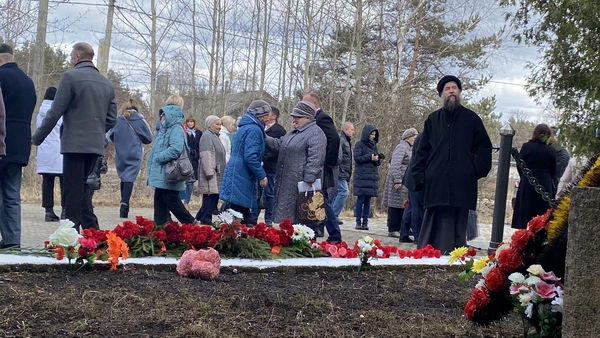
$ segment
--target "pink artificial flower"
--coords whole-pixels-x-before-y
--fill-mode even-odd
[[[219,254],[216,250],[209,248],[210,249],[197,251],[193,250],[186,250],[182,256],[176,269],[179,275],[186,277],[200,278],[206,280],[212,280],[217,277],[220,271],[220,266],[221,260]]]
[[[96,248],[97,244],[95,240],[92,238],[88,238],[82,237],[78,239],[78,241],[82,246],[83,248],[92,250]]]
[[[522,291],[529,292],[530,290],[531,289],[524,285],[517,285],[513,284],[510,288],[510,293],[511,295],[520,294],[521,292]]]
[[[337,246],[333,245],[328,245],[327,250],[331,255],[331,257],[338,258],[340,257],[340,255],[338,251]]]
[[[551,281],[555,282],[561,280],[552,272],[544,272],[544,273],[540,275],[540,278],[545,281]]]
[[[539,296],[546,299],[551,299],[553,298],[557,295],[553,286],[547,283],[543,282],[540,282],[535,285],[536,289],[536,291],[539,295]]]
[[[340,257],[345,257],[347,253],[347,249],[343,247],[339,247],[341,248],[338,248],[338,252]]]

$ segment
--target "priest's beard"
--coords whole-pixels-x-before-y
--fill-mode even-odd
[[[455,111],[461,104],[460,94],[456,94],[455,96],[451,96],[447,97],[444,95],[440,96],[440,100],[443,108],[448,111]]]

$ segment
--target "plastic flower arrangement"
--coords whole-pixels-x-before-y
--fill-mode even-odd
[[[49,241],[45,242],[45,247],[51,252],[55,253],[58,260],[62,260],[66,257],[68,259],[72,272],[74,267],[70,262],[78,257],[78,251],[81,244],[79,241],[82,237],[74,227],[74,223],[68,220],[60,220],[60,225],[49,237]]]
[[[311,249],[311,241],[315,235],[314,231],[310,228],[302,224],[293,224],[293,232],[291,236],[292,241],[294,249],[295,250],[301,253],[308,249]]]
[[[376,256],[377,250],[378,249],[374,239],[369,236],[365,236],[365,237],[358,239],[355,244],[355,248],[358,248],[358,255],[360,262],[358,272],[366,268],[371,265],[369,261],[372,257]]]
[[[463,271],[459,272],[458,279],[463,284],[467,278],[471,278],[476,272],[480,273],[483,268],[483,265],[487,262],[487,258],[482,258],[477,260],[477,265],[475,268],[475,258],[477,251],[473,248],[468,248],[463,246],[455,249],[450,253],[450,257],[448,263],[450,265],[452,265],[456,262],[460,262],[463,267]]]
[[[219,253],[214,249],[210,248],[205,250],[188,250],[184,252],[178,264],[176,269],[179,275],[185,277],[199,278],[205,280],[212,280],[217,277],[220,271],[221,259]]]
[[[511,282],[510,291],[513,303],[517,308],[523,319],[524,331],[524,336],[529,337],[560,337],[562,330],[563,294],[564,290],[563,284],[559,283],[560,279],[551,272],[545,272],[541,265],[532,265],[527,269],[528,277],[518,272],[513,273],[508,277]],[[532,335],[528,334],[532,327],[536,332]]]
[[[525,274],[528,266],[532,265],[545,247],[550,211],[545,214],[535,217],[528,223],[528,229],[517,230],[512,236],[510,242],[501,244],[491,255],[474,262],[471,270],[476,273],[481,273],[481,277],[465,307],[464,312],[467,318],[477,324],[486,325],[499,320],[506,316],[515,306],[512,301],[510,295],[511,280],[509,280],[509,276],[514,273]]]

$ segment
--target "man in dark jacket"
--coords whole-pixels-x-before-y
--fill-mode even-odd
[[[430,114],[425,122],[422,136],[415,154],[411,173],[414,186],[406,186],[412,190],[424,190],[424,202],[425,212],[417,247],[422,248],[429,244],[445,253],[451,252],[454,248],[466,245],[466,232],[469,209],[476,210],[477,198],[477,180],[486,176],[491,168],[491,158],[492,144],[480,118],[476,113],[462,106],[460,100],[462,85],[460,80],[454,76],[444,76],[438,83],[437,90],[441,98],[442,108]]]
[[[350,180],[352,172],[352,166],[353,162],[352,155],[351,139],[355,131],[354,126],[351,122],[346,122],[343,124],[342,131],[339,133],[340,139],[341,157],[339,165],[339,176],[337,182],[337,193],[332,202],[332,208],[336,216],[339,225],[344,224],[338,219],[349,194],[348,183]]]
[[[0,86],[2,93],[5,115],[6,135],[4,139],[6,147],[4,158],[0,152],[0,233],[2,237],[0,248],[20,246],[21,236],[21,203],[20,196],[22,167],[27,166],[29,159],[31,147],[31,121],[36,102],[36,94],[33,82],[18,66],[14,61],[12,47],[6,44],[0,44]]]
[[[332,118],[321,109],[320,100],[317,94],[313,93],[309,93],[303,96],[303,101],[307,101],[313,104],[317,109],[315,117],[316,123],[322,130],[327,138],[326,157],[323,172],[322,188],[325,199],[325,208],[327,219],[325,222],[325,226],[329,235],[328,242],[333,242],[337,243],[341,242],[341,234],[336,216],[333,210],[326,190],[337,185],[334,175],[334,170],[337,170],[340,139]],[[322,227],[316,230],[322,231]]]
[[[264,206],[265,212],[264,217],[266,226],[272,226],[272,220],[274,201],[274,184],[276,173],[276,167],[278,159],[278,151],[273,150],[272,148],[266,147],[262,160],[263,165],[268,181],[267,186],[263,189],[259,184],[258,191],[258,197],[260,203],[260,196],[264,194]],[[280,112],[278,108],[273,107],[269,115],[269,119],[265,124],[265,131],[266,135],[275,138],[281,138],[287,133],[284,127],[278,123]],[[257,221],[260,213],[260,206],[252,210],[252,217],[254,221]]]
[[[116,109],[114,89],[110,81],[98,72],[97,68],[93,64],[94,50],[88,43],[80,42],[73,46],[70,63],[74,68],[61,75],[56,95],[51,107],[41,125],[32,138],[32,144],[39,145],[46,137],[62,115],[63,123],[61,138],[61,152],[63,156],[63,175],[65,190],[65,208],[66,218],[73,222],[78,230],[84,219],[84,214],[93,214],[91,194],[84,191],[87,177],[91,174],[95,167],[99,156],[103,155],[104,151],[105,133],[115,125],[116,117]]]

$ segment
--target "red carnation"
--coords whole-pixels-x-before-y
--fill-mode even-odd
[[[522,251],[525,246],[529,243],[529,241],[535,237],[534,233],[529,230],[525,229],[521,229],[519,230],[518,230],[512,235],[511,240],[511,247],[515,249],[515,250]]]
[[[64,258],[64,248],[62,246],[58,246],[56,249],[57,255],[57,260],[63,260]]]
[[[473,292],[471,296],[471,298],[475,303],[477,307],[481,309],[482,308],[486,307],[489,303],[490,301],[489,296],[489,292],[484,288],[476,288]]]
[[[477,308],[475,301],[472,299],[470,299],[467,303],[464,309],[464,312],[467,318],[467,319],[472,320],[473,317]]]
[[[472,248],[469,248],[466,254],[468,256],[472,257],[476,256],[477,252],[475,248],[471,247]]]
[[[489,290],[493,292],[501,292],[509,286],[508,280],[503,272],[499,268],[495,267],[490,270],[490,271],[485,278],[485,283]]]
[[[158,230],[160,231],[155,231],[152,233],[152,237],[156,240],[160,241],[164,241],[165,240],[167,236],[166,237],[166,232],[163,230]]]
[[[501,251],[498,257],[498,266],[503,272],[511,273],[521,268],[522,264],[522,255],[516,251],[512,249],[506,249]]]
[[[539,215],[531,219],[528,223],[528,229],[533,232],[536,233],[542,229],[547,228],[548,222],[552,209],[548,209],[548,211],[543,215]]]

